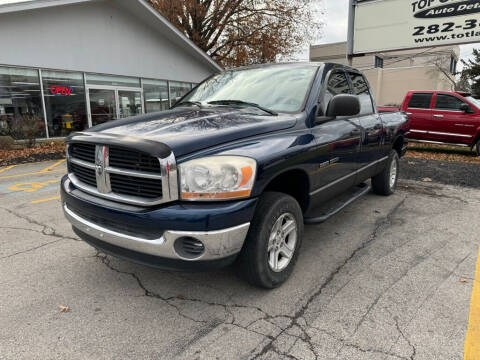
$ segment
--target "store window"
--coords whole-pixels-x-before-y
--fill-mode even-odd
[[[172,106],[185,95],[191,90],[191,85],[190,83],[178,82],[170,82],[170,98],[171,104]]]
[[[50,71],[43,70],[42,75],[43,85],[48,128],[50,137],[63,137],[74,131],[81,131],[88,128],[87,112],[86,108],[85,91],[82,73],[77,73]]]
[[[167,110],[169,109],[169,102],[168,85],[167,81],[157,80],[153,80],[143,79],[143,87],[145,106],[145,112],[149,113]]]
[[[121,76],[116,76],[96,74],[86,74],[87,80],[87,84],[92,85],[102,85],[118,87],[131,87],[140,88],[140,79],[138,78],[125,77]]]
[[[15,139],[32,139],[46,136],[42,105],[40,84],[38,71],[33,69],[24,69],[18,68],[0,67],[0,135],[6,135],[11,136]]]

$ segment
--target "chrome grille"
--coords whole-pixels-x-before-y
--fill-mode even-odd
[[[110,181],[112,190],[114,193],[121,194],[145,197],[148,198],[157,198],[162,197],[162,183],[161,179],[145,179],[115,174],[110,174]]]
[[[95,187],[96,187],[96,177],[95,170],[80,166],[73,163],[69,163],[69,173],[73,173],[77,176],[79,180],[90,186]]]
[[[70,146],[69,151],[69,155],[74,158],[85,161],[93,163],[95,162],[95,148],[96,150],[95,144],[91,144],[75,143]]]
[[[172,152],[166,159],[160,159],[145,153],[136,150],[119,147],[85,143],[70,143],[67,148],[69,177],[73,184],[80,189],[95,195],[116,201],[139,205],[155,205],[178,199],[177,171],[175,159]]]
[[[132,152],[131,150],[117,147],[110,147],[109,153],[110,159],[110,166],[115,167],[126,169],[149,172],[156,173],[161,173],[160,165],[158,158],[139,152]]]

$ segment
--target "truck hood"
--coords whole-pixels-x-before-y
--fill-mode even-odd
[[[157,143],[159,148],[167,145],[177,157],[201,150],[210,147],[253,136],[286,129],[294,126],[296,122],[295,116],[282,114],[275,116],[265,115],[259,110],[248,108],[214,107],[205,109],[189,108],[178,108],[167,111],[112,121],[94,127],[84,132],[71,135],[66,141],[78,140],[83,141],[116,144],[146,149],[146,147],[151,149],[150,153],[159,153],[154,149]]]

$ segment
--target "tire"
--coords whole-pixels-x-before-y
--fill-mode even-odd
[[[396,150],[391,150],[386,166],[382,172],[372,178],[372,188],[374,192],[379,195],[388,196],[394,193],[398,181],[399,171],[399,156]]]
[[[297,201],[292,197],[283,193],[275,192],[266,192],[260,197],[247,238],[239,258],[239,266],[240,274],[250,283],[256,286],[271,289],[278,287],[290,277],[298,257],[303,235],[303,218],[302,211]],[[294,227],[285,237],[281,233]],[[291,257],[283,255],[291,250]],[[276,230],[279,225],[283,230],[274,231],[274,226]],[[269,242],[271,250],[269,252]]]
[[[476,156],[480,156],[480,139],[479,139],[474,147],[474,148],[476,155]]]

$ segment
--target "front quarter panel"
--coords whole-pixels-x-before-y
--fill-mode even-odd
[[[217,155],[242,156],[253,158],[257,161],[257,172],[256,181],[251,196],[256,197],[260,195],[271,180],[277,176],[290,170],[299,170],[304,171],[307,175],[311,173],[316,169],[314,153],[311,150],[315,147],[315,142],[310,129],[304,127],[305,119],[303,115],[294,129],[248,139],[236,143],[214,148],[195,154],[195,158]],[[180,159],[179,163],[192,159],[193,157]]]

